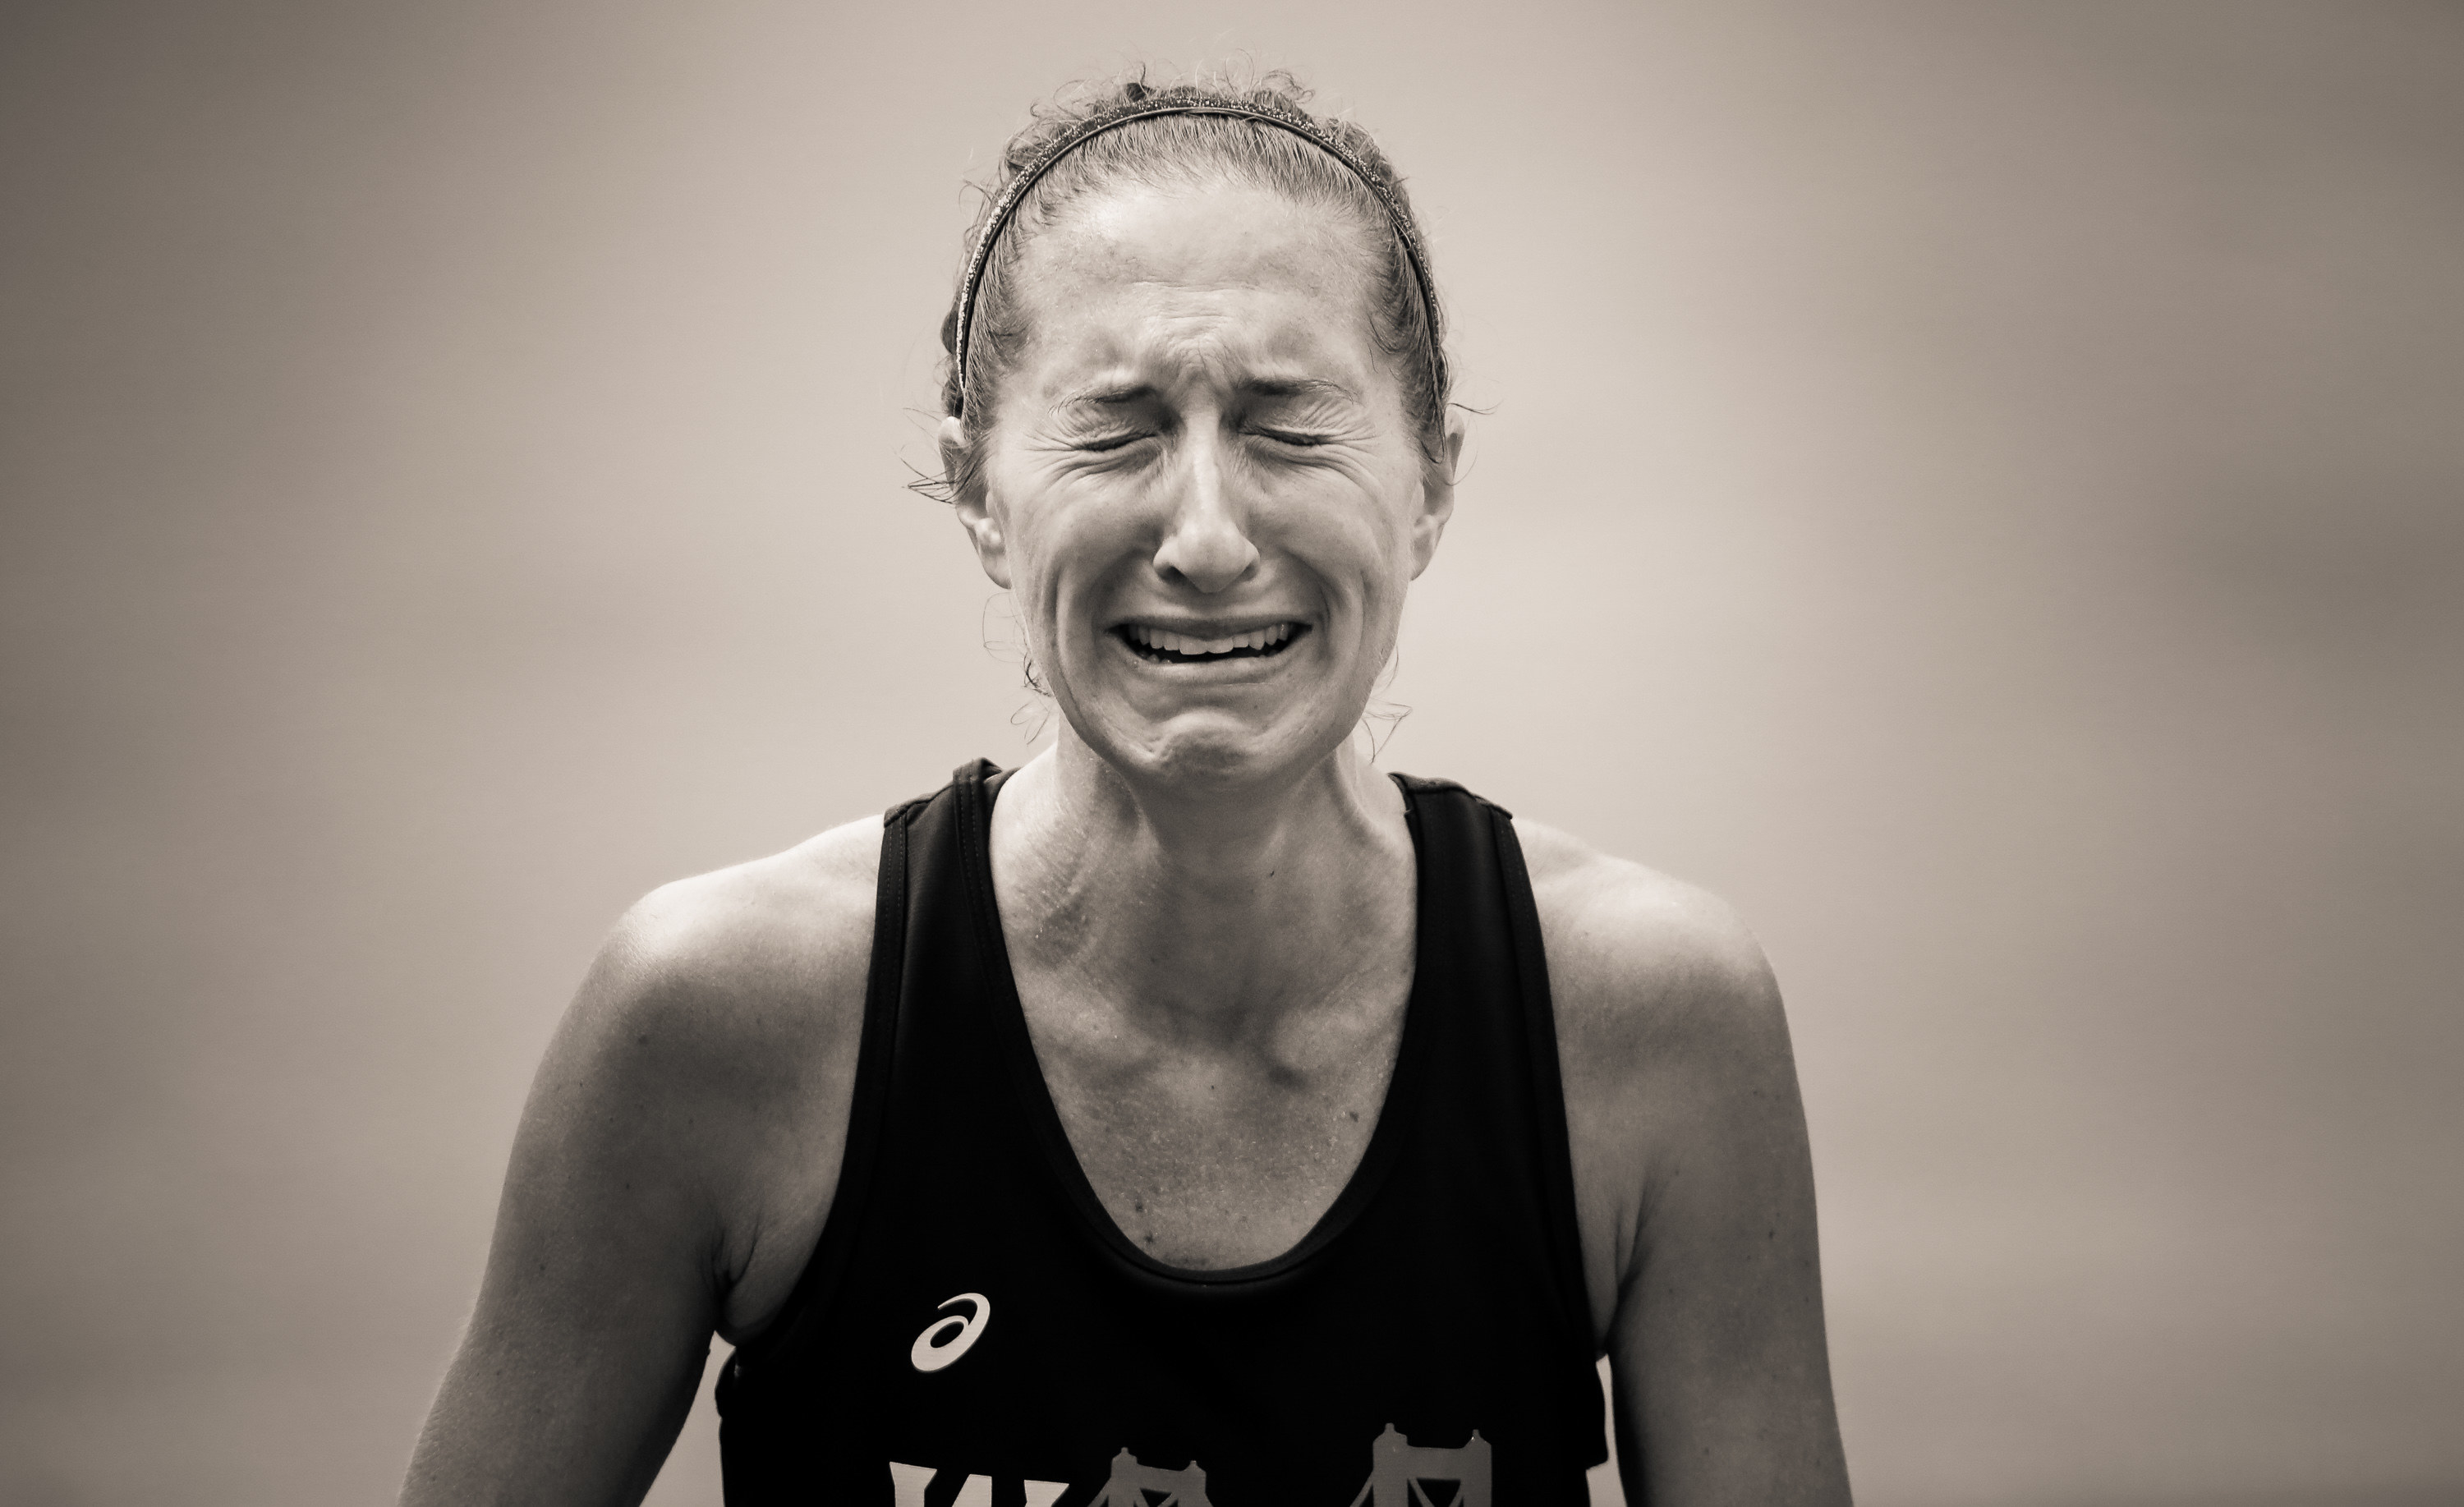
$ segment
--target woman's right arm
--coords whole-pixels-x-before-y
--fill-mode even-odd
[[[809,1253],[835,1183],[862,1016],[879,823],[839,829],[779,858],[665,887],[635,907],[604,950],[551,1042],[520,1119],[476,1309],[420,1437],[402,1499],[406,1507],[514,1503],[598,1507],[637,1503],[651,1485],[690,1409],[715,1330],[741,1338],[777,1311]]]

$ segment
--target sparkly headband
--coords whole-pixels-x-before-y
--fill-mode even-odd
[[[957,310],[952,354],[955,367],[957,404],[961,411],[965,401],[967,355],[978,293],[992,249],[1024,195],[1061,158],[1092,138],[1138,120],[1172,115],[1201,115],[1246,119],[1298,135],[1336,159],[1365,185],[1386,209],[1410,264],[1423,303],[1428,330],[1429,361],[1434,392],[1444,391],[1441,353],[1438,350],[1438,311],[1419,238],[1402,205],[1349,149],[1306,114],[1283,106],[1216,99],[1136,102],[1090,118],[1051,146],[1017,176],[996,200],[967,265]]]

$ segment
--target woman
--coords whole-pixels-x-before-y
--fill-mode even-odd
[[[1807,1145],[1779,1002],[1757,948],[1718,902],[1440,783],[1377,775],[1351,738],[1452,507],[1462,424],[1449,410],[1439,310],[1404,193],[1375,145],[1273,81],[1253,90],[1132,85],[1042,119],[1009,149],[944,329],[952,359],[940,441],[950,499],[988,576],[1015,593],[1034,661],[1064,716],[1055,748],[1014,773],[968,767],[942,792],[753,864],[661,888],[625,919],[551,1047],[519,1131],[479,1306],[415,1457],[406,1501],[632,1502],[647,1489],[688,1408],[713,1331],[737,1346],[719,1383],[729,1501],[1253,1507],[1577,1503],[1604,1449],[1595,1358],[1610,1356],[1629,1496],[1661,1504],[1846,1501],[1827,1376]]]

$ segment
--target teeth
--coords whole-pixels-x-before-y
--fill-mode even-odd
[[[1238,650],[1261,651],[1287,641],[1292,635],[1292,623],[1280,623],[1271,626],[1218,640],[1205,640],[1138,624],[1130,625],[1129,638],[1140,645],[1158,650],[1191,657],[1220,655]]]

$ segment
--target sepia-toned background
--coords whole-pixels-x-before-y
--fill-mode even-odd
[[[1851,1468],[1866,1507],[2395,1507],[2464,1498],[2464,8],[2427,4],[1641,5],[1388,3],[576,4],[31,0],[0,31],[0,1499],[18,1507],[385,1503],[478,1278],[502,1159],[532,1062],[605,927],[636,894],[926,790],[975,754],[1018,761],[1037,725],[1001,606],[937,507],[900,489],[923,466],[939,322],[978,173],[1037,96],[1137,60],[1293,65],[1374,128],[1410,173],[1455,316],[1464,400],[1482,408],[1456,525],[1410,609],[1387,756],[1726,893],[1758,928],[1790,994],[1820,1183],[1833,1348]],[[706,1398],[653,1500],[717,1501]]]

